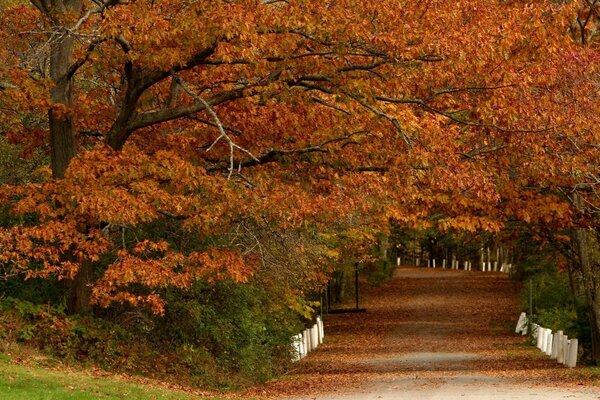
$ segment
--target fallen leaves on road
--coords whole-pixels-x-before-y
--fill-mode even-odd
[[[401,268],[395,278],[382,287],[364,289],[364,305],[367,309],[367,313],[325,315],[326,343],[296,365],[287,375],[260,388],[254,388],[246,394],[277,397],[302,395],[306,396],[329,392],[349,391],[373,382],[407,378],[418,384],[421,378],[424,385],[431,385],[448,377],[459,375],[483,375],[508,379],[512,382],[532,385],[558,386],[588,384],[593,383],[589,376],[565,368],[527,344],[527,338],[514,334],[514,326],[520,312],[519,304],[520,282],[511,281],[505,274],[417,268]],[[416,357],[409,357],[410,353],[427,353]],[[469,357],[456,355],[469,353]],[[436,353],[428,359],[428,353]]]

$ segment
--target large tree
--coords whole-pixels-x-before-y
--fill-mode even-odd
[[[574,6],[550,1],[520,2],[469,0],[450,5],[442,1],[205,1],[34,0],[31,4],[14,5],[2,11],[0,37],[8,46],[0,52],[1,122],[8,137],[34,149],[50,143],[51,177],[39,185],[3,186],[2,197],[20,215],[36,215],[35,219],[0,230],[2,268],[32,276],[54,276],[72,281],[75,312],[91,300],[103,306],[116,301],[150,305],[159,313],[163,305],[156,289],[168,286],[187,287],[196,279],[246,278],[261,265],[260,245],[242,250],[226,238],[245,221],[276,223],[282,229],[306,228],[335,231],[336,222],[383,224],[390,218],[406,226],[430,225],[432,213],[441,216],[434,221],[440,228],[498,231],[506,218],[541,221],[564,218],[568,213],[560,196],[522,188],[542,175],[545,154],[537,150],[541,139],[551,141],[562,121],[554,114],[547,116],[540,111],[553,103],[539,83],[554,81],[559,71],[545,62],[571,43],[567,28]],[[549,199],[555,206],[541,209],[536,206]]]

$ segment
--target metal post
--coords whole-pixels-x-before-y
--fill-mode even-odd
[[[533,302],[532,298],[533,296],[532,279],[530,279],[529,282],[529,316],[528,320],[530,324],[533,320]]]
[[[327,288],[327,314],[329,314],[331,309],[331,279],[328,283]]]
[[[358,269],[357,267],[355,270],[355,288],[356,306],[357,311],[359,308],[359,282],[358,278],[359,274]]]

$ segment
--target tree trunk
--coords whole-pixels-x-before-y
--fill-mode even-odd
[[[60,106],[53,106],[49,112],[49,123],[51,154],[51,165],[54,178],[63,178],[70,161],[76,154],[75,131],[71,112],[72,100],[72,76],[68,73],[73,61],[74,37],[69,34],[63,34],[54,41],[51,46],[50,63],[50,76],[54,84],[51,94],[52,101]],[[52,20],[61,23],[70,15],[78,16],[82,8],[82,0],[52,0],[46,2],[46,8],[51,15]]]
[[[588,302],[590,323],[592,342],[592,358],[595,364],[600,364],[600,287],[598,284],[598,272],[596,266],[597,262],[594,258],[594,254],[597,254],[598,241],[596,236],[592,230],[580,228],[576,230],[574,235],[576,239],[584,287]]]
[[[73,35],[64,33],[52,42],[50,56],[50,76],[54,84],[51,90],[51,98],[54,104],[50,109],[48,114],[51,155],[51,166],[54,179],[63,179],[66,171],[71,160],[77,153],[74,122],[72,113],[73,93],[73,77],[70,69],[73,64],[74,40]],[[80,262],[80,267],[74,279],[67,284],[69,298],[67,303],[69,313],[78,313],[88,311],[91,292],[90,284],[92,276],[93,266],[89,261]],[[53,22],[57,31],[64,32],[61,25],[70,25],[70,20],[80,16],[82,8],[82,0],[41,0],[33,3],[44,11]],[[64,259],[72,259],[72,254],[65,254]]]
[[[90,261],[86,260],[82,262],[81,261],[79,269],[75,277],[69,283],[69,295],[67,307],[69,312],[73,314],[78,313],[87,313],[91,311],[90,301],[92,288],[91,289],[91,284],[93,281],[94,264]]]

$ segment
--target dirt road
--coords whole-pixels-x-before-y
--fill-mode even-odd
[[[457,271],[421,268],[400,268],[395,279],[379,288],[366,290],[364,294],[366,313],[329,315],[325,319],[326,343],[299,363],[286,377],[269,385],[262,393],[275,398],[339,400],[354,399],[600,399],[600,389],[592,384],[588,376],[576,370],[568,370],[526,344],[526,338],[514,335],[514,325],[519,314],[519,284],[508,279],[504,274]]]

